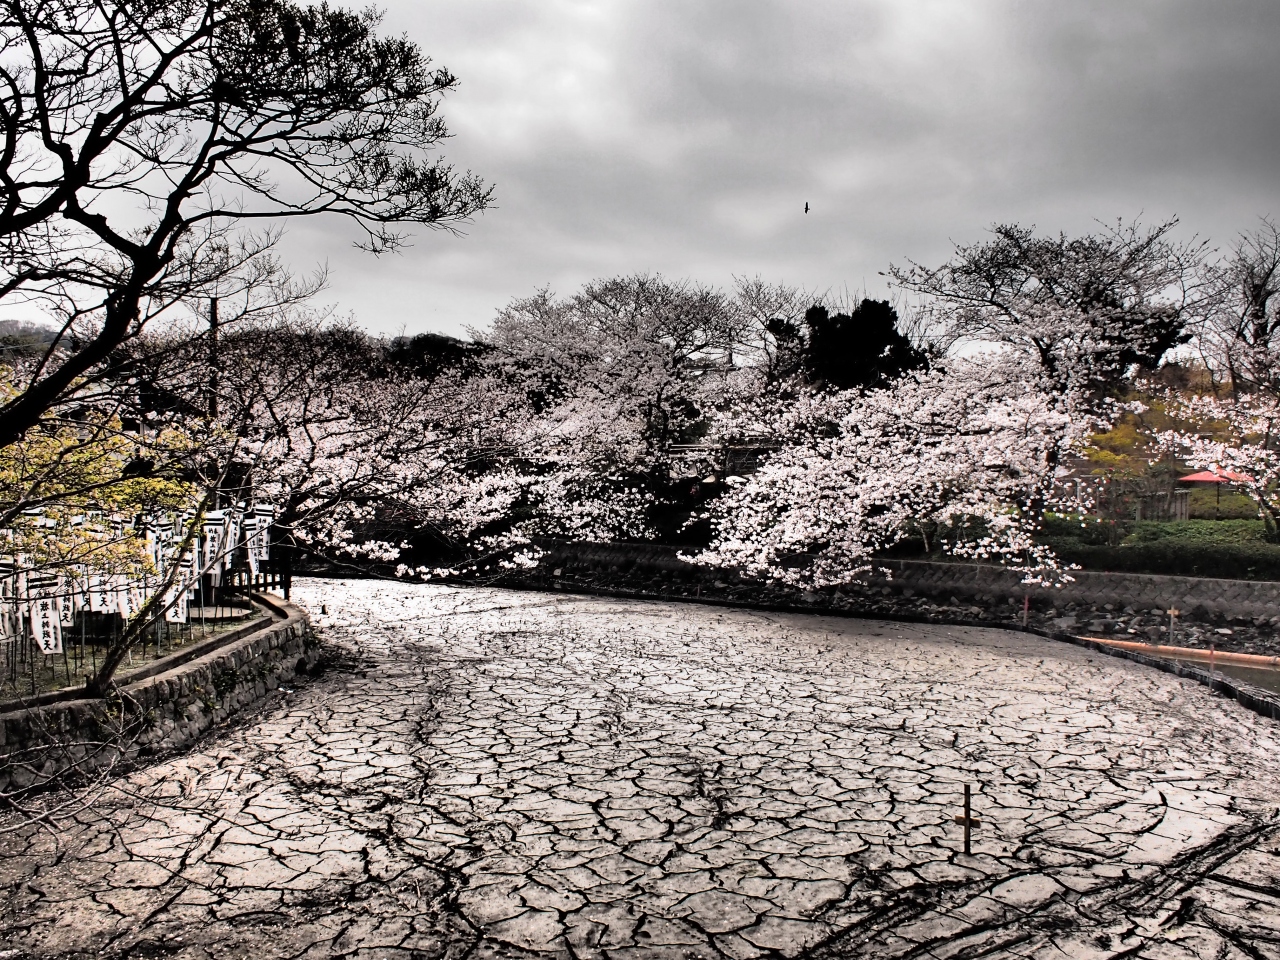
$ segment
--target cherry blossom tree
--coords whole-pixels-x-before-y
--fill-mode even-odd
[[[482,454],[473,440],[494,414],[493,397],[443,370],[425,378],[388,359],[389,345],[344,324],[324,324],[305,314],[235,331],[219,341],[216,371],[210,369],[204,343],[154,352],[164,360],[152,373],[150,383],[162,405],[211,421],[235,442],[214,454],[225,464],[219,494],[222,500],[271,503],[275,509],[275,538],[284,546],[387,563],[398,561],[402,542],[378,538],[378,530],[409,531],[428,525],[445,534],[464,538],[510,509],[510,493],[478,465]]]
[[[779,410],[764,427],[783,439],[783,447],[749,478],[741,479],[711,508],[714,542],[694,560],[798,585],[829,586],[856,581],[874,568],[876,554],[916,532],[931,536],[952,554],[1001,563],[1023,571],[1029,582],[1043,582],[1061,576],[1058,561],[1034,537],[1045,509],[1080,510],[1075,489],[1058,485],[1055,467],[1062,454],[1097,425],[1066,396],[1043,391],[1034,361],[1010,352],[997,363],[952,359],[944,371],[910,375],[883,389],[805,394]]]
[[[1206,367],[1219,383],[1225,383],[1233,397],[1260,391],[1280,396],[1280,226],[1265,218],[1255,231],[1241,235],[1229,253],[1219,262],[1206,265],[1203,274],[1205,287],[1213,293],[1196,332],[1200,350]]]
[[[1161,399],[1168,414],[1182,425],[1177,428],[1161,431],[1155,439],[1166,449],[1194,468],[1216,473],[1255,500],[1273,532],[1280,531],[1280,396],[1261,390],[1221,397],[1206,393],[1153,388],[1151,393]]]
[[[1253,232],[1243,234],[1222,258],[1201,268],[1202,283],[1209,292],[1196,334],[1203,365],[1178,384],[1143,383],[1152,403],[1159,403],[1176,425],[1156,431],[1153,439],[1164,449],[1192,467],[1230,475],[1230,482],[1257,501],[1261,513],[1273,530],[1280,530],[1280,364],[1280,227],[1266,218]]]
[[[787,388],[800,373],[804,364],[806,346],[804,321],[807,312],[822,299],[819,294],[784,283],[770,283],[758,277],[736,277],[732,305],[734,324],[734,367],[745,374],[746,382],[754,384],[756,392],[768,392]]]
[[[501,420],[504,436],[492,446],[510,451],[508,477],[519,516],[512,527],[528,537],[566,537],[579,540],[640,539],[655,535],[654,517],[679,517],[678,526],[698,500],[687,493],[691,480],[699,491],[718,492],[724,446],[773,445],[767,410],[779,414],[798,396],[812,394],[809,359],[816,350],[854,355],[864,344],[854,336],[835,345],[815,343],[812,317],[818,297],[800,289],[757,279],[738,279],[732,294],[657,277],[629,277],[597,282],[564,299],[545,291],[507,307],[490,330],[475,334],[485,345],[486,388],[508,397],[509,413]]]
[[[875,555],[914,532],[954,553],[1022,569],[1029,582],[1063,576],[1054,553],[1036,539],[1047,511],[1082,512],[1083,488],[1060,481],[1062,460],[1108,423],[1114,411],[1107,393],[1134,367],[1154,367],[1171,347],[1187,341],[1184,322],[1205,303],[1198,270],[1204,247],[1172,241],[1173,220],[1149,229],[1121,224],[1084,238],[1040,238],[1018,225],[996,227],[992,242],[958,247],[952,260],[937,269],[914,264],[889,273],[901,289],[920,296],[950,354],[937,357],[929,375],[910,374],[878,390],[819,392],[802,389],[746,405],[720,420],[725,431],[764,430],[781,439],[781,448],[752,476],[741,481],[710,510],[715,537],[697,560],[792,582],[830,585],[856,579],[873,567]]]
[[[507,449],[513,495],[521,504],[518,528],[529,537],[565,536],[591,540],[643,537],[651,531],[649,511],[668,491],[674,463],[673,445],[697,440],[710,408],[722,401],[734,368],[732,359],[736,320],[729,301],[717,290],[655,277],[637,276],[593,282],[571,297],[559,298],[546,290],[505,307],[490,329],[475,334],[485,347],[483,387],[502,399],[505,410],[493,446]]]

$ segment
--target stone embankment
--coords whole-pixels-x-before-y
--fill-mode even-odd
[[[967,621],[1019,627],[1025,625],[1044,632],[1106,637],[1270,656],[1280,654],[1280,583],[1076,571],[1073,582],[1055,588],[1025,587],[1017,573],[993,565],[895,560],[879,561],[891,576],[874,575],[865,584],[812,592],[739,579],[730,572],[696,567],[680,559],[677,548],[635,544],[552,544],[542,544],[549,552],[537,569],[519,575],[519,585],[543,589],[612,590],[674,598],[714,599],[746,605],[787,606],[801,604],[862,615],[942,622]]]
[[[159,660],[104,698],[76,699],[69,693],[62,699],[0,705],[0,794],[10,796],[103,771],[122,762],[184,748],[213,727],[260,702],[271,691],[316,667],[319,651],[306,614],[296,606],[273,598],[259,597],[267,615],[245,634],[222,638],[202,648]]]

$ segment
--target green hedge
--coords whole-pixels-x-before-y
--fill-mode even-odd
[[[1221,520],[1234,519],[1257,519],[1259,511],[1258,503],[1250,497],[1233,491],[1224,491],[1219,494],[1211,489],[1191,489],[1188,506],[1189,515],[1194,518],[1204,518],[1211,522],[1215,519]]]
[[[1106,521],[1100,522],[1094,518],[1074,519],[1050,515],[1045,521],[1044,536],[1049,542],[1072,541],[1095,545],[1108,545],[1110,536],[1116,535],[1121,543],[1130,544],[1174,540],[1193,545],[1218,544],[1235,544],[1242,541],[1267,542],[1272,539],[1263,521],[1258,519],[1163,521],[1119,521],[1113,525]]]
[[[1063,517],[1048,518],[1043,538],[1063,560],[1094,570],[1258,580],[1280,580],[1280,547],[1262,520],[1252,519],[1127,522],[1113,534],[1108,525],[1086,517],[1083,522]],[[1108,545],[1108,536],[1121,536],[1119,545]]]
[[[1194,544],[1175,539],[1159,539],[1111,547],[1062,540],[1051,545],[1064,561],[1080,565],[1087,570],[1095,570],[1253,580],[1280,580],[1280,544],[1246,541],[1233,544],[1209,543]]]
[[[1255,519],[1121,522],[1115,531],[1108,522],[1052,515],[1047,518],[1040,538],[1063,560],[1088,570],[1232,579],[1280,581],[1280,545],[1263,521]],[[920,558],[946,562],[957,559],[939,551],[926,555],[918,537],[902,542],[883,556],[899,558]],[[1121,537],[1117,546],[1107,543],[1111,536]]]
[[[1194,519],[1186,521],[1141,521],[1133,524],[1123,543],[1130,544],[1176,541],[1192,546],[1217,545],[1234,545],[1245,542],[1269,542],[1270,538],[1264,522],[1257,519],[1205,520]]]

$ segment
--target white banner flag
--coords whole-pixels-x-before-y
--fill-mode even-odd
[[[21,630],[19,607],[18,603],[12,599],[6,598],[0,601],[0,642],[11,642],[20,636]]]
[[[95,613],[118,613],[118,604],[108,578],[100,576],[93,576],[89,585],[90,610]]]
[[[33,638],[43,654],[57,654],[62,652],[62,634],[57,599],[52,597],[41,597],[30,602],[30,619]]]
[[[206,517],[202,526],[202,531],[204,539],[204,553],[202,565],[206,569],[215,566],[221,557],[223,549],[226,530],[226,521],[225,514],[221,511],[211,511]]]
[[[240,544],[239,540],[241,533],[240,517],[239,513],[230,509],[227,513],[227,521],[226,536],[222,559],[224,568],[230,569],[233,563],[235,551]]]
[[[73,593],[59,597],[60,625],[64,628],[74,627],[75,621],[76,606]]]
[[[166,602],[165,621],[172,623],[186,623],[189,615],[188,598],[188,589],[184,583],[178,582],[166,594]]]
[[[130,620],[138,614],[144,603],[142,593],[134,583],[130,583],[120,590],[121,604],[121,615],[125,620]]]

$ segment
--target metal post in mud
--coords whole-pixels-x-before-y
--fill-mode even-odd
[[[955,822],[963,824],[963,842],[965,855],[971,855],[971,831],[972,827],[980,825],[981,821],[971,816],[971,788],[969,784],[964,784],[964,800],[963,815],[954,817]]]

